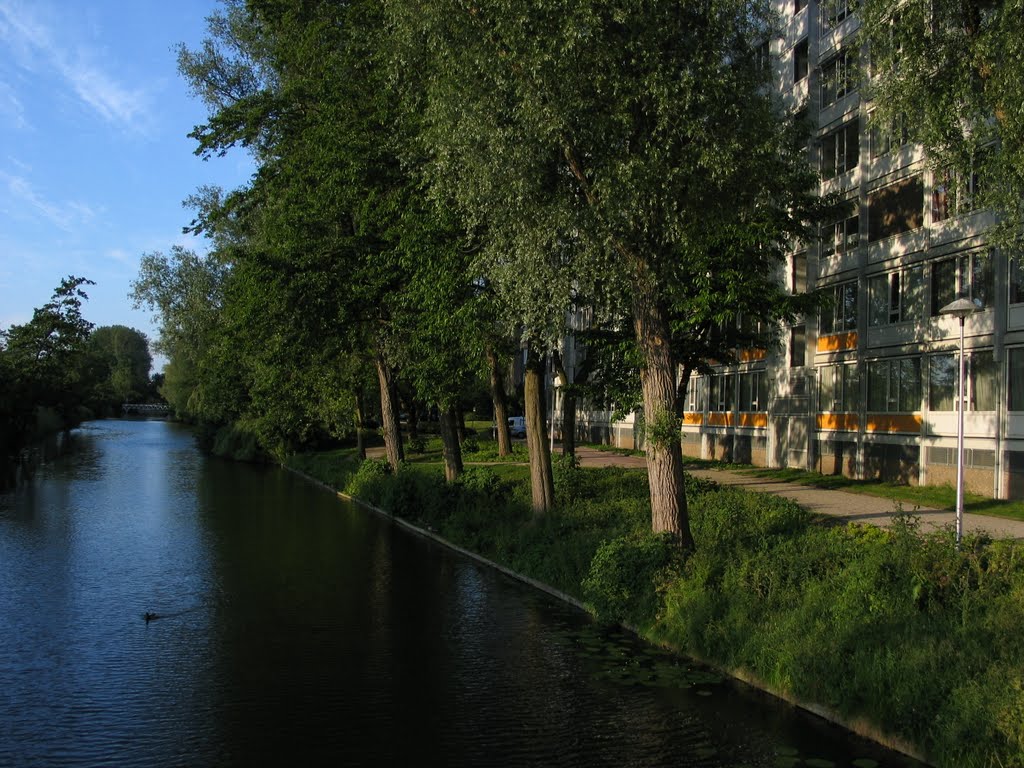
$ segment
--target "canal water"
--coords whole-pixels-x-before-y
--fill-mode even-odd
[[[203,457],[186,429],[161,421],[100,421],[75,431],[73,452],[41,468],[29,484],[0,496],[0,766],[217,766],[284,765],[404,766],[641,766],[865,768],[916,764],[749,688],[596,625],[575,609],[407,532],[282,470],[244,465]]]

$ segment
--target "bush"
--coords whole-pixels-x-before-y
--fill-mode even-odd
[[[599,547],[591,563],[589,574],[582,584],[585,598],[601,620],[640,626],[650,626],[661,612],[661,593],[664,586],[678,571],[681,560],[680,551],[672,534],[645,532],[616,538],[606,542]]]
[[[215,455],[247,462],[264,462],[269,461],[269,456],[261,447],[259,437],[255,429],[251,425],[244,422],[237,422],[218,428],[214,435],[211,448],[211,452]]]
[[[387,478],[391,475],[391,470],[387,461],[382,459],[367,459],[360,464],[358,469],[349,481],[344,490],[348,494],[373,504],[379,504]]]
[[[427,444],[425,439],[418,435],[416,437],[412,437],[407,442],[407,447],[410,453],[414,453],[421,454],[425,452]]]
[[[481,449],[478,440],[474,437],[470,436],[465,438],[462,443],[461,446],[463,452],[469,454],[476,453]]]

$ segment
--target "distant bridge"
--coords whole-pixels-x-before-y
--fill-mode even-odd
[[[122,405],[122,414],[127,415],[131,414],[149,416],[170,416],[171,410],[167,404],[153,403],[126,403]]]

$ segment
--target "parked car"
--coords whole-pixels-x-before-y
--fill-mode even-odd
[[[526,437],[526,430],[525,417],[521,416],[508,418],[508,425],[510,433],[512,437]]]

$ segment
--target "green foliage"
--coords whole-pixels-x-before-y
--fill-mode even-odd
[[[257,429],[253,424],[241,421],[223,426],[216,430],[210,451],[215,455],[240,461],[251,462],[266,462],[270,460],[270,456],[262,448]]]
[[[93,325],[81,315],[82,302],[88,298],[82,286],[94,284],[87,279],[70,276],[62,280],[47,303],[34,310],[32,319],[27,323],[0,330],[0,459],[12,458],[30,441],[41,435],[40,430],[52,428],[36,417],[40,413],[53,414],[60,429],[70,428],[89,415],[85,407],[90,400],[99,378],[93,358],[88,354],[88,340]]]
[[[582,582],[583,592],[588,603],[600,619],[637,626],[648,624],[661,612],[660,593],[678,571],[680,564],[680,552],[673,535],[665,533],[643,532],[607,541],[598,548],[591,563],[589,574]]]
[[[923,748],[938,765],[985,766],[994,754],[1008,765],[1021,760],[1019,711],[1014,686],[1020,678],[1021,639],[1008,623],[1021,618],[1024,558],[1018,544],[971,541],[957,553],[947,532],[922,534],[913,518],[906,517],[889,531],[868,527],[820,525],[778,504],[778,499],[724,490],[698,496],[692,509],[698,548],[666,595],[666,613],[657,630],[659,637],[732,668],[748,670],[781,691],[832,707],[848,717],[863,717]]]
[[[150,370],[152,363],[147,337],[138,330],[119,325],[95,328],[89,337],[88,348],[96,369],[98,381],[92,397],[94,412],[116,413],[120,404],[146,402],[151,394]]]
[[[1024,41],[1020,28],[1024,5],[1021,1],[995,2],[948,0],[908,0],[895,6],[887,0],[866,0],[858,11],[862,24],[861,34],[871,50],[871,78],[864,80],[876,111],[873,117],[876,127],[896,137],[904,129],[910,140],[924,144],[929,163],[952,196],[958,197],[961,210],[975,206],[995,208],[1001,215],[993,237],[1002,244],[1019,248],[1024,241],[1024,147]],[[981,184],[969,203],[966,180],[976,173]]]
[[[374,504],[378,501],[382,494],[382,487],[385,481],[391,474],[391,469],[386,460],[372,459],[367,459],[360,464],[358,469],[348,482],[343,489],[346,493]]]

